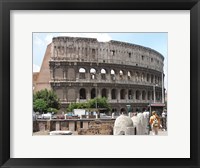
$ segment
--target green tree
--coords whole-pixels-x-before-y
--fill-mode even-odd
[[[89,106],[88,102],[83,102],[79,103],[72,103],[68,106],[67,111],[67,112],[71,112],[75,109],[88,109],[89,108],[88,104]]]
[[[55,93],[51,90],[44,89],[44,90],[39,91],[34,94],[33,97],[33,105],[38,99],[42,99],[46,104],[46,108],[44,112],[50,111],[47,109],[57,109],[57,110],[60,109],[60,101]],[[54,111],[56,112],[56,110]],[[35,112],[35,109],[34,110]]]
[[[42,99],[36,99],[33,103],[33,107],[34,111],[45,112],[47,111],[47,103]]]
[[[71,112],[75,109],[88,109],[88,110],[92,108],[94,109],[94,107],[95,109],[97,104],[97,108],[106,108],[109,112],[111,109],[111,108],[109,104],[108,103],[107,99],[105,97],[101,98],[102,97],[98,98],[92,99],[86,102],[78,103],[73,103],[68,106],[67,111],[67,112]]]

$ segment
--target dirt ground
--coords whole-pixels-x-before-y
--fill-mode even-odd
[[[33,136],[36,135],[49,135],[49,131],[41,131],[37,132],[33,132]]]
[[[34,131],[33,136],[42,135],[49,135],[49,131],[38,131],[40,132],[35,132]],[[78,133],[79,132],[75,131],[74,130],[73,135],[78,135]]]

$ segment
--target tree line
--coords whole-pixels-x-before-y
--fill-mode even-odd
[[[57,96],[54,91],[45,89],[43,90],[37,91],[37,92],[33,94],[33,110],[36,112],[44,113],[51,112],[57,113],[61,107],[61,103],[59,98]],[[89,111],[92,109],[101,108],[105,109],[108,111],[112,110],[111,109],[111,107],[107,100],[107,98],[103,97],[99,97],[97,98],[91,99],[85,102],[76,103],[72,103],[67,107],[66,112],[72,112],[74,108],[75,109],[86,109]]]

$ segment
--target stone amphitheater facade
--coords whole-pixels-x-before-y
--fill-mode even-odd
[[[127,107],[131,106],[133,112],[138,108],[143,108],[148,106],[148,104],[153,102],[162,103],[164,98],[163,78],[164,78],[163,70],[164,62],[164,57],[158,52],[152,49],[139,45],[116,41],[100,42],[93,38],[58,37],[54,37],[51,44],[48,45],[38,79],[37,84],[36,91],[46,88],[54,90],[62,102],[63,108],[73,102],[83,102],[96,97],[106,97],[111,105],[113,112],[127,112]]]

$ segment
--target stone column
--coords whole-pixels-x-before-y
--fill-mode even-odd
[[[66,84],[63,89],[63,97],[64,101],[67,101],[67,96],[68,98],[67,94],[67,90],[68,90],[66,86]]]
[[[56,131],[59,131],[60,129],[60,122],[57,121],[56,124]]]
[[[164,74],[162,72],[162,102],[163,104],[165,100],[164,93]]]
[[[67,58],[70,58],[69,51],[69,46],[66,46],[66,54]]]
[[[120,89],[117,88],[116,91],[116,95],[118,103],[119,102],[121,101],[120,96]]]
[[[106,69],[106,79],[107,81],[111,81],[111,69]]]
[[[92,88],[86,88],[86,98],[88,101],[91,97],[90,89]]]
[[[91,80],[90,77],[90,69],[87,69],[86,72],[86,80],[90,81]]]
[[[108,88],[107,90],[108,92],[108,96],[107,94],[108,98],[108,101],[111,100],[111,88]]]
[[[77,130],[81,129],[80,128],[80,121],[77,121],[76,125],[77,123]]]
[[[67,77],[66,72],[66,68],[63,68],[63,79],[66,79]]]
[[[76,81],[78,81],[80,77],[79,74],[80,74],[79,71],[80,67],[76,67],[75,70],[76,79],[75,77]]]
[[[83,127],[84,129],[88,129],[88,121],[84,121],[83,123]]]
[[[99,85],[95,86],[96,96],[96,97],[100,97],[101,95],[101,89],[97,86]]]
[[[76,87],[75,92],[76,98],[75,96],[76,102],[79,102],[80,98],[79,92],[80,88],[78,87]]]
[[[75,129],[75,122],[74,121],[70,121],[69,124],[69,129],[70,131],[74,131]]]
[[[128,95],[129,89],[125,89],[125,98],[127,102],[129,99],[129,93]]]

